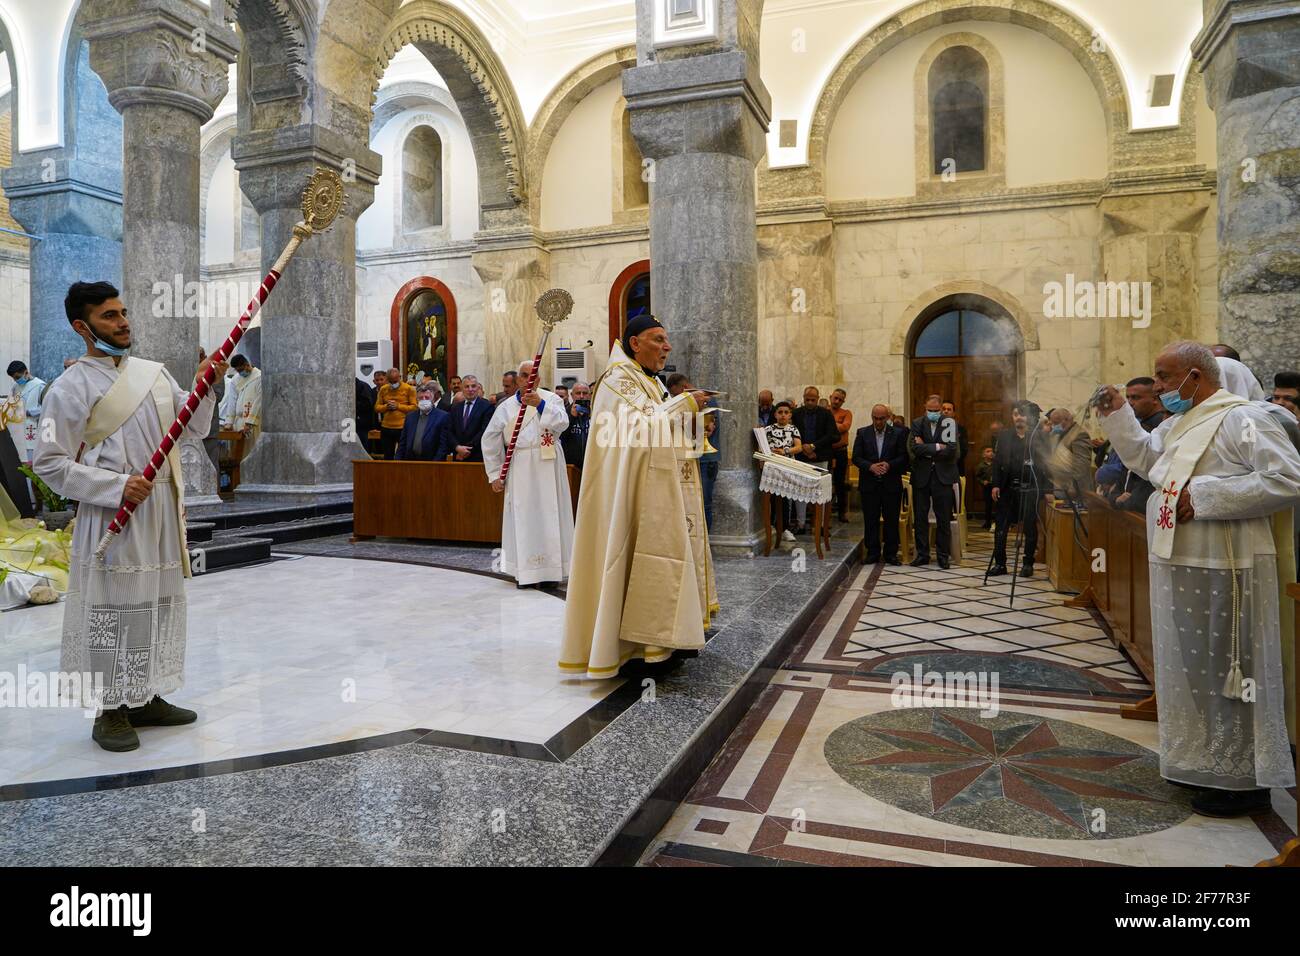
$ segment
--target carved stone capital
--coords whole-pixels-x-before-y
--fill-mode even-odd
[[[354,221],[371,204],[382,166],[381,157],[365,145],[322,126],[307,124],[298,126],[244,133],[236,136],[232,144],[232,157],[239,173],[241,190],[259,213],[300,206],[304,187],[317,166],[337,171],[343,180],[347,201],[342,214]]]
[[[87,0],[85,34],[89,40],[91,64],[108,89],[110,102],[120,111],[143,102],[184,108],[206,122],[227,91],[228,68],[238,55],[239,41],[235,33],[197,4],[183,0]]]

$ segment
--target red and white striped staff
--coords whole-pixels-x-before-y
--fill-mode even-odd
[[[261,284],[257,292],[226,339],[217,350],[142,472],[142,477],[151,482],[191,418],[194,411],[209,391],[216,378],[215,367],[229,359],[241,338],[281,277],[287,265],[304,240],[328,228],[344,205],[345,199],[342,180],[335,171],[318,167],[304,190],[302,206],[305,218],[293,227],[293,235]],[[113,517],[95,549],[96,559],[103,559],[114,536],[123,531],[137,507],[136,503],[127,500]]]
[[[571,312],[574,303],[571,295],[563,289],[551,289],[541,295],[534,306],[543,327],[543,332],[534,357],[526,386],[521,393],[525,395],[532,391],[536,384],[547,341],[554,326],[565,320]],[[527,407],[522,403],[507,447],[499,479],[504,483],[508,474],[513,454],[524,419]]]

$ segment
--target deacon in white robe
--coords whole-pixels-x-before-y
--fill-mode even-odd
[[[193,722],[196,715],[156,699],[183,684],[187,622],[184,578],[191,575],[185,536],[178,448],[173,449],[148,489],[140,476],[188,395],[160,364],[121,354],[131,344],[126,310],[115,295],[93,309],[115,316],[103,321],[97,313],[73,324],[87,342],[88,352],[55,381],[46,396],[33,469],[54,491],[79,503],[73,533],[68,594],[65,604],[60,669],[66,673],[101,675],[103,699],[79,701],[84,706],[101,705],[104,711],[91,735],[107,750],[131,750],[139,746],[132,727]],[[128,499],[140,501],[128,526],[113,538],[102,563],[93,553],[115,512]],[[194,412],[182,435],[202,439],[208,431],[216,401],[210,391]],[[145,708],[128,714],[119,708]]]
[[[1197,811],[1221,817],[1239,815],[1267,805],[1267,788],[1291,786],[1296,782],[1286,727],[1283,656],[1294,653],[1281,636],[1276,524],[1290,525],[1290,511],[1300,498],[1300,455],[1270,412],[1222,388],[1220,370],[1208,348],[1193,342],[1171,344],[1155,359],[1156,392],[1173,415],[1148,435],[1119,391],[1112,388],[1100,408],[1103,429],[1125,466],[1157,487],[1147,504],[1148,553],[1162,776],[1201,789],[1192,802]]]
[[[483,459],[487,477],[495,492],[505,492],[502,534],[502,571],[515,577],[520,586],[567,580],[570,568],[574,526],[570,491],[560,435],[568,426],[568,416],[560,397],[540,388],[526,394],[521,390],[498,403],[482,438]],[[510,470],[503,486],[499,479],[506,452],[521,406],[527,410],[512,457]],[[517,381],[525,386],[533,364],[527,361],[520,366]]]
[[[16,384],[1,414],[5,425],[9,429],[21,459],[25,463],[30,464],[36,443],[36,432],[42,409],[42,394],[47,387],[46,382],[32,375],[21,362],[14,362],[9,367],[21,366],[21,371],[10,371]]]
[[[225,393],[220,407],[220,419],[222,426],[228,429],[245,433],[246,437],[244,451],[246,455],[260,432],[262,397],[261,370],[256,368],[243,355],[235,355],[230,364],[235,374],[227,380]]]

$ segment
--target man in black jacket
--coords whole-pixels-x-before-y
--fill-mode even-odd
[[[819,405],[819,392],[816,387],[810,386],[804,390],[804,404],[793,412],[793,423],[800,433],[801,449],[799,460],[822,465],[829,469],[833,453],[832,447],[840,435],[831,409]],[[797,501],[795,505],[798,528],[791,530],[797,534],[803,534],[808,528],[806,517],[807,502]]]
[[[995,454],[993,470],[992,493],[996,508],[996,523],[993,567],[989,572],[990,577],[1008,574],[1006,548],[1010,527],[1023,519],[1022,577],[1032,577],[1038,536],[1037,527],[1038,505],[1048,481],[1037,476],[1045,474],[1048,441],[1037,425],[1038,407],[1029,401],[1017,401],[1012,408],[1013,429],[1002,431]]]
[[[954,419],[942,417],[942,398],[932,394],[927,400],[925,414],[913,421],[910,434],[911,478],[913,501],[913,518],[917,556],[910,564],[916,568],[929,565],[929,512],[932,504],[936,519],[936,545],[939,568],[948,569],[951,550],[951,524],[955,503],[954,487],[959,481],[957,462],[959,450],[958,426]]]
[[[877,404],[871,410],[872,425],[857,430],[851,460],[857,466],[868,563],[877,563],[882,559],[880,521],[884,521],[884,541],[883,558],[886,564],[899,565],[899,518],[903,493],[902,476],[908,465],[908,429],[892,425],[889,407]]]

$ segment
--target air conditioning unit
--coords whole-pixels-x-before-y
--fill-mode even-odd
[[[393,366],[393,342],[389,340],[370,340],[356,342],[356,376],[370,383],[375,371],[381,370],[386,371]]]
[[[567,349],[556,347],[553,352],[554,384],[570,386],[577,380],[590,385],[594,378],[594,357],[592,348],[576,349]]]

